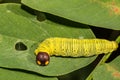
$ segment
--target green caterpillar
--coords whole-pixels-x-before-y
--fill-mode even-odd
[[[59,56],[66,56],[75,57],[86,56],[84,57],[95,55],[102,54],[102,53],[106,54],[110,52],[112,52],[118,48],[118,44],[114,41],[110,41],[103,39],[78,39],[62,38],[58,38],[54,37],[56,38],[49,38],[45,40],[41,43],[40,43],[38,47],[35,51],[36,56],[37,55],[39,54],[40,56],[40,53],[46,53],[46,56],[48,53],[48,56],[52,56],[52,55]],[[47,64],[50,62],[45,63]],[[41,64],[40,61],[39,64]],[[49,61],[49,57],[48,58]],[[38,57],[37,58],[38,60]]]

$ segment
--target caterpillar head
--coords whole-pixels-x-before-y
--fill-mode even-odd
[[[48,53],[44,52],[39,52],[36,57],[36,62],[38,65],[45,66],[49,64],[50,60],[50,55],[49,57]]]

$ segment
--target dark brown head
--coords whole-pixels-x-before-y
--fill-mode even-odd
[[[45,66],[49,64],[50,60],[50,55],[49,57],[48,53],[44,52],[39,52],[36,57],[36,62],[38,65]]]

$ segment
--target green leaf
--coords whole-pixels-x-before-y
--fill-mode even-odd
[[[109,63],[107,63],[103,65],[98,66],[95,70],[93,74],[93,80],[102,80],[104,77],[104,80],[120,80],[120,67],[119,69],[120,65],[119,62],[120,64],[120,57],[119,55],[116,59]],[[100,78],[100,76],[101,76],[101,77]]]
[[[39,75],[35,74],[32,74],[32,72],[24,72],[10,69],[0,68],[0,80],[4,80],[2,79],[7,80],[59,80],[57,78],[43,77]]]
[[[119,35],[116,41],[118,43],[120,43],[120,35]]]
[[[100,27],[111,29],[120,30],[120,1],[118,0],[35,0],[37,1],[31,0],[22,0],[22,3],[34,9],[48,13],[52,14],[69,19],[73,21],[74,21],[86,24],[95,26]]]
[[[88,26],[79,24],[79,28],[77,27],[70,26],[64,25],[57,23],[51,21],[46,19],[45,21],[39,22],[36,18],[36,16],[34,16],[21,9],[21,5],[17,4],[1,4],[0,7],[0,66],[3,67],[19,69],[27,70],[32,71],[39,73],[43,75],[52,76],[57,76],[61,75],[66,74],[73,71],[88,65],[89,64],[96,58],[96,56],[87,58],[69,58],[55,57],[51,57],[51,61],[49,65],[44,67],[42,66],[38,66],[36,63],[36,56],[34,55],[34,51],[38,44],[39,43],[45,39],[49,37],[62,37],[77,38],[81,37],[86,38],[94,38],[94,36],[92,32],[89,28]],[[16,43],[19,43],[17,42],[22,42],[27,48],[27,50],[19,51],[21,50],[16,50],[15,47]]]

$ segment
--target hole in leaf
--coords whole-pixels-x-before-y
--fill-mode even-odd
[[[20,51],[27,50],[27,46],[23,43],[21,42],[17,42],[15,45],[15,49]]]

